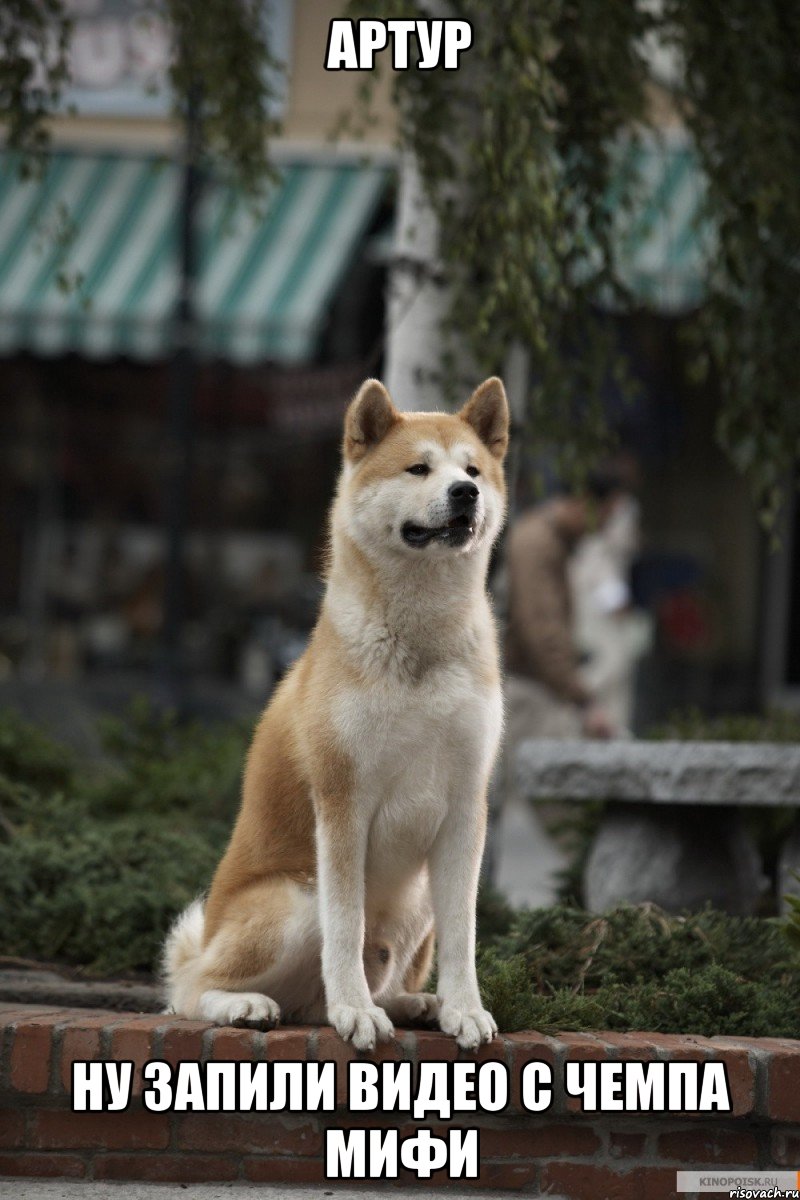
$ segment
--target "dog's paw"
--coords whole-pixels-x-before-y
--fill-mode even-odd
[[[387,1000],[385,1007],[391,1019],[397,1024],[413,1022],[431,1023],[436,1021],[439,1011],[439,1003],[436,995],[429,993],[401,993]]]
[[[217,990],[204,992],[200,1000],[201,1015],[205,1019],[219,1025],[229,1025],[249,1027],[262,1029],[275,1027],[280,1019],[280,1008],[274,1000],[260,993],[240,993]]]
[[[375,1006],[356,1007],[344,1004],[334,1004],[328,1008],[328,1019],[337,1032],[345,1041],[350,1041],[357,1050],[373,1050],[377,1041],[387,1041],[392,1038],[394,1031],[392,1023],[386,1012],[382,1008]]]
[[[480,1044],[491,1041],[497,1033],[497,1025],[490,1013],[480,1007],[463,1007],[443,1002],[439,1011],[439,1024],[442,1031],[455,1037],[458,1044],[461,1048],[469,1050],[476,1049]]]

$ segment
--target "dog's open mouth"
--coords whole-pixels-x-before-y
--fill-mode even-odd
[[[461,514],[450,519],[445,525],[436,527],[428,527],[419,525],[412,522],[407,522],[402,526],[401,533],[404,540],[408,545],[415,547],[423,547],[433,541],[437,541],[457,546],[462,545],[472,537],[476,530],[476,523],[474,515]]]

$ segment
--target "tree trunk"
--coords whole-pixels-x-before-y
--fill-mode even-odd
[[[448,304],[448,293],[443,279],[438,250],[439,237],[438,220],[426,196],[413,154],[405,152],[401,165],[396,232],[389,277],[387,354],[384,374],[387,388],[400,409],[423,411],[441,409],[444,405],[443,392],[439,379],[441,368],[441,321]]]

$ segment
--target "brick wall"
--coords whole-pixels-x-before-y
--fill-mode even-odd
[[[510,1071],[512,1099],[503,1115],[470,1115],[459,1120],[480,1130],[481,1186],[586,1200],[675,1200],[675,1173],[677,1169],[800,1167],[800,1042],[641,1034],[562,1034],[553,1039],[534,1033],[516,1033],[499,1038],[480,1052],[479,1058],[504,1060]],[[398,1126],[412,1132],[416,1125],[407,1115],[150,1113],[141,1106],[141,1066],[152,1057],[167,1061],[252,1059],[269,1061],[306,1059],[335,1060],[342,1099],[348,1061],[356,1055],[327,1028],[282,1028],[265,1034],[158,1016],[0,1004],[0,1175],[179,1181],[323,1182],[323,1139],[326,1124]],[[550,1062],[558,1082],[565,1060],[724,1060],[727,1070],[734,1112],[726,1116],[582,1115],[558,1087],[553,1107],[546,1114],[530,1115],[520,1108],[519,1077],[523,1065],[534,1058]],[[134,1101],[123,1113],[73,1113],[70,1108],[71,1062],[110,1059],[132,1060],[135,1072]],[[463,1059],[452,1040],[436,1033],[404,1031],[376,1057],[418,1061]],[[436,1175],[419,1186],[450,1183]],[[441,1134],[443,1122],[432,1120],[430,1130]]]

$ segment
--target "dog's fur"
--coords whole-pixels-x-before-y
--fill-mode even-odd
[[[239,818],[205,904],[197,901],[179,918],[168,936],[163,960],[170,1005],[179,1014],[215,1022],[273,1024],[282,1016],[305,1022],[328,1021],[360,1050],[392,1036],[392,1021],[435,1020],[466,1049],[491,1039],[497,1026],[481,1004],[475,972],[475,901],[484,836],[487,786],[501,731],[502,707],[496,636],[485,588],[490,550],[504,519],[505,493],[502,465],[508,442],[508,409],[502,382],[489,378],[457,415],[397,412],[382,384],[368,379],[346,412],[341,476],[331,516],[327,586],[321,613],[306,652],[282,682],[258,724],[248,756]],[[434,925],[438,944],[438,997],[423,992],[433,955]]]

